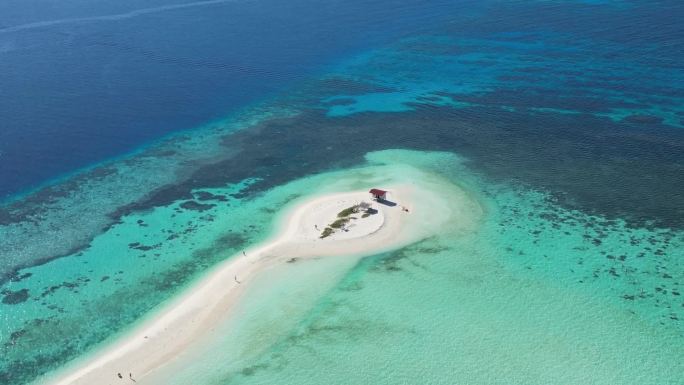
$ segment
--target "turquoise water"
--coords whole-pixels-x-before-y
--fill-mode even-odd
[[[648,238],[662,238],[662,233],[638,231],[557,207],[543,195],[506,187],[483,186],[456,157],[444,153],[388,152],[373,154],[369,158],[395,165],[405,162],[465,187],[487,210],[473,231],[456,233],[450,228],[414,245],[393,252],[359,259],[352,257],[284,265],[264,274],[236,312],[238,320],[228,320],[217,335],[222,336],[173,363],[172,377],[157,376],[156,383],[256,384],[277,382],[294,383],[456,383],[679,384],[684,367],[678,358],[684,351],[681,342],[679,283],[674,281],[662,291],[654,288],[665,271],[679,275],[683,237],[678,232],[665,251],[670,257],[653,264],[655,254],[639,256]],[[599,238],[585,237],[577,226]],[[630,256],[623,259],[609,257],[615,254]]]
[[[684,172],[683,99],[681,5],[676,2],[506,1],[427,5],[418,19],[408,6],[396,10],[416,28],[399,33],[396,26],[359,47],[351,43],[364,32],[325,34],[345,47],[307,74],[287,68],[293,79],[280,79],[267,99],[260,88],[236,105],[226,102],[240,97],[240,87],[219,98],[216,88],[232,86],[223,76],[211,92],[202,92],[179,118],[179,100],[154,110],[165,118],[142,115],[137,107],[93,109],[102,119],[111,114],[96,141],[106,143],[108,128],[134,121],[118,138],[122,148],[144,140],[128,135],[151,121],[165,127],[145,145],[69,173],[43,187],[8,198],[0,207],[0,383],[26,384],[88,356],[151,315],[225,259],[268,238],[281,208],[369,165],[411,166],[465,190],[484,212],[468,233],[445,227],[428,239],[387,254],[328,259],[280,266],[263,275],[233,317],[226,317],[217,338],[201,342],[170,364],[174,369],[171,379],[158,372],[152,379],[167,384],[289,383],[638,384],[681,384],[684,329]],[[211,66],[211,74],[233,71],[204,58],[212,49],[211,25],[223,23],[206,12],[206,31],[182,41],[181,68],[192,62],[192,73],[174,78],[174,57],[104,31],[83,43],[77,28],[59,42],[110,47],[136,63],[141,57],[156,59],[146,69],[187,85],[201,69],[203,82],[215,84],[203,70]],[[342,20],[315,18],[319,29],[345,24],[365,14],[363,4],[356,4]],[[0,47],[22,53],[8,31],[0,30]],[[256,64],[255,84],[275,74]],[[149,95],[174,93],[150,86]],[[298,68],[295,51],[286,62]],[[211,123],[183,131],[199,121]],[[171,13],[184,21],[182,9]],[[311,36],[303,26],[298,36]]]

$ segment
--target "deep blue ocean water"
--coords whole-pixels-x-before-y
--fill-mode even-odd
[[[31,189],[48,180],[132,150],[172,132],[193,127],[225,116],[237,108],[262,99],[287,86],[314,74],[343,57],[416,31],[442,19],[458,6],[448,1],[431,1],[428,5],[419,1],[336,1],[317,3],[306,0],[289,1],[149,2],[69,2],[57,5],[48,1],[27,1],[0,4],[0,115],[2,119],[0,137],[0,197]]]
[[[613,75],[627,69],[616,63],[644,62],[681,70],[682,41],[673,37],[682,35],[680,3],[669,1],[638,1],[592,2],[546,1],[533,5],[522,2],[495,3],[464,1],[333,1],[314,4],[310,1],[280,1],[136,2],[70,2],[63,4],[35,0],[24,2],[4,2],[0,7],[0,115],[3,119],[0,134],[0,198],[31,189],[51,179],[132,150],[174,131],[190,128],[225,116],[235,109],[264,98],[319,72],[345,57],[450,21],[450,27],[467,35],[485,35],[499,30],[510,35],[506,39],[524,44],[540,33],[569,33],[577,39],[579,55],[587,38],[603,46],[604,57],[597,57],[597,66],[606,66],[602,59],[615,64]],[[671,84],[652,84],[638,78],[652,73],[628,73],[609,87],[647,95],[656,92],[678,97],[677,78]],[[561,87],[602,87],[600,78],[593,83],[557,84]],[[587,70],[605,71],[583,59]],[[469,17],[486,9],[487,18]],[[552,54],[555,46],[538,46]],[[626,51],[619,44],[635,47],[635,51]],[[612,19],[611,12],[620,12],[620,16]]]

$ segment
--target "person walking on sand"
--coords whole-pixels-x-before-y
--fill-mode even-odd
[[[246,252],[244,251],[242,251],[243,256],[246,256]]]
[[[235,282],[239,284],[240,284],[242,283],[238,280],[236,274],[234,277]]]

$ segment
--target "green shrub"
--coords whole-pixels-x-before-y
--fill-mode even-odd
[[[354,206],[347,208],[338,213],[337,215],[339,218],[343,218],[351,215],[357,212],[358,208],[358,205],[354,205]]]
[[[335,231],[330,227],[326,227],[322,233],[320,237],[321,239],[329,236]]]
[[[338,229],[343,227],[349,220],[349,218],[340,218],[332,223],[330,226],[331,227],[335,229]]]

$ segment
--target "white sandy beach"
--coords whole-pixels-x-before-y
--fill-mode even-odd
[[[438,226],[453,217],[448,205],[439,205],[440,197],[413,185],[403,185],[381,186],[389,191],[388,200],[398,203],[394,206],[372,202],[372,207],[378,213],[362,218],[360,213],[354,214],[346,226],[323,239],[319,238],[323,229],[337,219],[338,212],[364,201],[371,203],[368,190],[336,193],[316,196],[297,202],[285,212],[275,237],[224,262],[206,277],[169,304],[155,316],[84,362],[74,364],[49,380],[49,384],[118,384],[120,373],[124,380],[129,380],[129,374],[139,383],[145,383],[145,377],[159,369],[190,346],[197,339],[212,330],[218,322],[229,314],[248,286],[252,277],[273,265],[317,257],[373,254],[407,245],[430,235],[432,226]],[[432,206],[443,208],[430,213]]]

